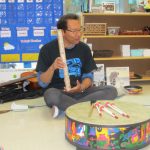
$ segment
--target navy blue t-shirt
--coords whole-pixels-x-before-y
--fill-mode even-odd
[[[81,80],[81,78],[84,73],[88,73],[96,69],[96,65],[91,54],[90,48],[84,43],[83,42],[79,42],[79,44],[77,44],[71,49],[65,49],[66,54],[66,58],[67,62],[68,70],[70,78],[71,86],[75,86],[76,84],[76,80],[82,81]],[[44,72],[49,68],[57,57],[60,57],[59,51],[58,40],[56,39],[52,41],[43,46],[40,52],[39,57],[37,64],[36,71],[39,72],[39,71]],[[63,89],[65,85],[64,82],[64,76],[63,69],[57,69],[59,70],[55,70],[52,80],[48,87],[52,87],[56,88]]]

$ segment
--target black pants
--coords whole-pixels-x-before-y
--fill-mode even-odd
[[[100,86],[98,87],[91,87],[87,89],[82,93],[70,94],[58,89],[54,88],[50,88],[45,91],[44,95],[44,99],[47,105],[47,106],[52,107],[54,105],[58,107],[59,109],[64,111],[70,106],[77,103],[82,102],[94,100],[114,100],[117,96],[118,94],[116,88],[111,86]]]

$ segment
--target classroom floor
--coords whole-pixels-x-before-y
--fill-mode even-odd
[[[48,107],[44,106],[42,107],[35,108],[22,112],[15,112],[11,111],[7,113],[1,114],[0,115],[0,149],[5,150],[75,150],[76,148],[66,141],[65,138],[64,132],[65,122],[64,118],[60,119],[53,119],[51,116],[51,111]],[[143,87],[143,91],[141,94],[137,95],[126,95],[122,97],[116,99],[116,101],[124,101],[141,104],[149,105],[149,106],[144,106],[150,109],[150,88],[150,84],[146,84],[148,85],[142,85]],[[30,100],[22,100],[16,101],[16,104],[39,105],[45,105],[43,98],[44,97],[39,97],[41,98]],[[13,102],[8,102],[10,103],[0,104],[0,110],[9,109],[12,103]],[[148,145],[148,146],[142,149],[143,150],[150,150],[150,145]]]

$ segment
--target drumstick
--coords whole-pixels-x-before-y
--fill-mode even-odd
[[[69,76],[68,69],[66,62],[66,56],[65,51],[63,38],[62,34],[62,30],[60,29],[57,30],[58,34],[58,38],[59,48],[60,56],[65,64],[66,64],[64,70],[64,79],[66,90],[70,90],[71,89],[70,80]]]
[[[112,103],[106,102],[106,104],[105,105],[111,108],[119,113],[123,116],[129,118],[129,115],[124,112]]]
[[[90,110],[88,114],[88,117],[92,117],[91,116],[93,112],[94,106],[92,103]]]
[[[102,116],[101,109],[99,107],[99,102],[96,102],[94,105],[96,108],[100,116]]]
[[[11,105],[11,109],[1,110],[0,109],[0,114],[6,113],[12,111],[18,112],[25,111],[26,111],[30,108],[34,108],[46,106],[45,104],[43,105],[30,105],[20,104],[16,104],[14,101]]]
[[[107,113],[113,117],[113,118],[118,119],[118,117],[104,106],[99,102],[98,102],[100,109],[101,110],[105,111]]]
[[[91,106],[90,110],[88,114],[88,117],[92,117],[91,116],[93,112],[94,107],[94,103],[97,101],[93,100],[95,101],[90,101],[90,106]]]

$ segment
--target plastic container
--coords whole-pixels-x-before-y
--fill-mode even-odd
[[[143,49],[134,49],[133,51],[133,49],[131,51],[130,50],[131,56],[143,56]]]

